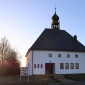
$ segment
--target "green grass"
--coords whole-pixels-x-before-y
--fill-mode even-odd
[[[22,83],[20,83],[20,76],[0,76],[0,85],[47,85],[49,83],[55,83],[56,81],[52,79],[47,76],[30,76],[30,81],[29,79],[30,82],[28,84],[27,79],[23,78],[22,79]]]
[[[65,76],[67,77],[67,78],[79,81],[85,81],[85,74],[70,74]]]
[[[55,83],[56,81],[47,76],[35,75],[37,76],[31,76],[30,79],[30,83],[34,82],[38,84],[46,84],[51,83]]]

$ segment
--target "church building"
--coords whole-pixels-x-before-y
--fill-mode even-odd
[[[56,13],[56,9],[55,8],[55,12],[53,16],[52,17],[52,21],[51,28],[47,28],[45,29],[34,43],[28,50],[26,54],[26,65],[28,68],[28,74],[31,75],[41,75],[58,74],[72,74],[85,73],[85,46],[77,40],[77,36],[76,35],[72,36],[66,31],[65,30],[61,30],[60,27],[59,17]]]

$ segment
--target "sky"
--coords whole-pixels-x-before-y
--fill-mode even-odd
[[[38,38],[45,28],[51,28],[51,24],[52,20],[51,19],[54,13],[55,13],[55,9],[54,9],[56,6],[56,12],[59,17],[60,24],[60,28],[61,30],[65,30],[72,35],[72,36],[77,35],[77,39],[84,45],[85,45],[85,37],[84,39],[85,33],[85,0],[0,0],[0,39],[5,36],[9,41],[10,42],[12,47],[17,50],[22,57],[22,66],[25,66],[25,55],[28,49],[30,48],[37,38]]]

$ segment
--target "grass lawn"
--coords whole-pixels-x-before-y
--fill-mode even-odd
[[[85,81],[85,74],[69,74],[64,76],[66,76],[66,78],[67,78],[79,81]]]
[[[22,83],[20,83],[20,77],[18,76],[0,76],[0,85],[47,85],[49,83],[55,83],[56,81],[47,76],[32,76],[30,77],[30,81],[29,84],[25,78],[22,78]]]
[[[50,77],[46,76],[41,76],[37,75],[39,76],[30,76],[30,78],[29,82],[30,80],[29,84],[25,78],[22,78],[22,83],[20,83],[20,77],[18,76],[0,76],[0,85],[47,85],[49,83],[56,83],[56,81]],[[85,74],[69,74],[71,75],[66,75],[66,77],[71,79],[81,81],[85,81]]]
[[[55,83],[56,81],[51,78],[47,76],[42,76],[36,75],[38,76],[31,76],[30,79],[30,83],[34,83],[34,82],[38,84],[45,84],[45,85],[49,83]]]

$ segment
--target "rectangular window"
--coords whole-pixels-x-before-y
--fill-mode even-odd
[[[43,68],[43,64],[41,64],[41,68]]]
[[[78,69],[79,69],[79,63],[75,63],[75,68]]]
[[[65,63],[65,69],[69,69],[69,63]]]
[[[37,64],[37,68],[39,68],[39,64]]]
[[[64,69],[64,63],[60,63],[60,69]]]
[[[36,68],[36,64],[34,64],[34,68]]]
[[[70,69],[74,69],[74,63],[70,63]]]

